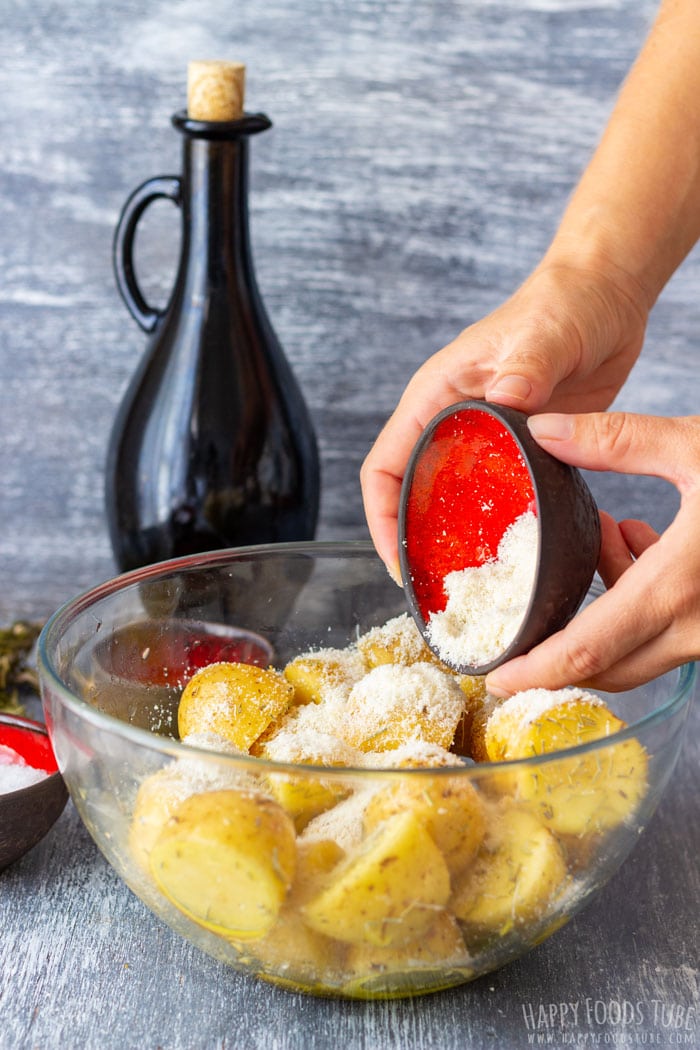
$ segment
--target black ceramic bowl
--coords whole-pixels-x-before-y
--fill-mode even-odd
[[[554,458],[536,443],[527,426],[525,413],[477,400],[458,403],[442,411],[428,425],[413,450],[402,486],[399,519],[399,553],[403,584],[410,611],[428,644],[444,662],[465,674],[484,674],[507,660],[524,653],[567,624],[578,610],[592,582],[599,558],[601,537],[599,513],[589,489],[578,470]],[[495,558],[498,541],[510,524],[529,508],[537,518],[537,550],[535,576],[530,599],[516,634],[494,660],[475,666],[460,664],[443,656],[432,643],[427,626],[430,616],[444,599],[443,581],[446,573]]]
[[[0,794],[0,872],[35,846],[47,833],[63,811],[68,797],[67,789],[59,772],[54,772],[36,783],[14,791]],[[38,722],[17,716],[0,713],[0,726],[8,726],[48,738],[46,727]]]

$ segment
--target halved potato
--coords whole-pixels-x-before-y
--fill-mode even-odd
[[[357,651],[349,647],[345,649],[328,649],[300,654],[285,666],[283,672],[285,677],[294,687],[294,703],[301,705],[312,703],[318,704],[326,697],[341,697],[347,694],[354,683],[364,675],[365,669],[363,658]]]
[[[515,925],[546,917],[553,899],[568,878],[562,851],[554,836],[531,812],[513,805],[500,805],[494,812],[487,836],[475,860],[456,883],[448,909],[467,927],[481,933],[507,934]]]
[[[350,945],[345,966],[353,976],[344,989],[346,993],[357,995],[405,995],[415,991],[433,990],[466,980],[472,975],[463,938],[455,918],[444,911],[437,913],[432,925],[420,938],[398,946],[380,947],[372,945]]]
[[[304,905],[302,913],[310,928],[333,938],[351,943],[382,946],[402,944],[418,937],[432,925],[437,911],[446,904],[450,891],[449,873],[440,852],[421,822],[410,811],[388,818],[368,837],[357,851],[333,871],[324,889]]]
[[[277,803],[262,795],[232,791],[214,791],[189,796],[172,814],[150,852],[150,867],[158,887],[173,904],[192,919],[214,932],[239,940],[262,938],[274,925],[293,881],[296,860],[295,831],[292,821]]]
[[[452,876],[458,874],[473,860],[483,839],[485,828],[485,820],[483,803],[474,787],[463,778],[433,775],[429,776],[413,776],[379,792],[370,800],[365,815],[365,824],[368,830],[372,830],[389,817],[398,813],[409,811],[424,824],[431,837],[440,850]]]
[[[335,782],[316,778],[302,778],[298,775],[272,774],[267,779],[270,792],[294,822],[297,832],[302,831],[312,819],[329,809],[350,794],[350,788],[339,781]]]
[[[408,667],[397,664],[385,664],[374,668],[351,690],[344,712],[342,734],[346,741],[364,752],[378,752],[396,749],[411,740],[422,740],[446,748],[450,747],[465,704],[465,698],[455,679],[432,664],[419,662]]]
[[[631,817],[647,791],[648,760],[645,750],[635,738],[616,742],[613,738],[608,745],[583,754],[512,771],[514,797],[533,805],[542,821],[559,834],[581,836],[603,832]],[[614,715],[596,695],[573,689],[556,691],[533,690],[516,695],[493,711],[486,726],[486,745],[490,759],[514,759],[544,754],[613,736],[626,725]]]
[[[186,798],[201,792],[233,788],[249,790],[257,790],[257,784],[254,779],[236,770],[194,758],[178,760],[145,778],[140,785],[135,800],[129,834],[129,846],[134,859],[143,870],[150,874],[150,852],[155,842],[169,819]],[[207,737],[208,749],[234,752],[232,746],[219,738]]]
[[[365,662],[368,669],[388,664],[395,664],[409,666],[417,662],[441,663],[424,640],[413,618],[407,613],[403,613],[366,632],[358,638],[357,647]]]

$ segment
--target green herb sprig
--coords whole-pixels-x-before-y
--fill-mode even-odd
[[[38,678],[36,670],[27,664],[27,660],[43,625],[39,623],[17,621],[10,626],[0,629],[0,711],[21,715],[25,713],[19,698],[21,686],[27,686],[38,692]]]

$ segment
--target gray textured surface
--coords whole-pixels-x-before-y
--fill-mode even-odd
[[[589,154],[656,5],[646,0],[243,0],[179,0],[138,4],[127,0],[17,3],[0,0],[0,95],[3,99],[0,162],[0,419],[3,465],[0,481],[0,617],[43,616],[74,593],[113,574],[102,508],[102,471],[110,421],[144,343],[115,293],[110,260],[111,237],[120,207],[133,186],[152,175],[179,171],[179,140],[168,119],[183,103],[187,59],[223,55],[243,59],[249,66],[249,109],[268,111],[276,126],[252,143],[252,221],[257,270],[271,316],[309,399],[324,458],[321,538],[365,536],[357,475],[363,456],[413,370],[430,353],[506,296],[535,263]],[[351,1004],[302,998],[240,978],[179,941],[118,882],[69,808],[44,843],[0,878],[0,1046],[3,1050],[289,1048],[526,1047],[526,1004],[641,1002],[644,1025],[584,1024],[554,1031],[551,1044],[697,1046],[698,755],[696,714],[675,781],[638,849],[593,906],[528,957],[464,989],[413,1002]],[[643,357],[621,400],[626,406],[663,414],[697,412],[700,257],[696,251],[674,278],[654,312]],[[599,503],[620,516],[643,516],[662,528],[675,513],[676,494],[659,480],[592,477]],[[139,238],[140,273],[154,300],[167,295],[176,243],[172,208],[155,207]]]

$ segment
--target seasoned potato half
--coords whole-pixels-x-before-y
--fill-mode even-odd
[[[562,834],[580,836],[606,831],[631,817],[646,793],[648,762],[644,748],[633,737],[573,758],[565,758],[514,771],[513,793],[516,798],[534,805],[540,818],[552,829]],[[614,715],[597,696],[573,689],[550,692],[535,690],[517,695],[494,710],[486,726],[486,746],[490,759],[514,759],[545,754],[608,737],[625,728],[625,723]]]
[[[213,791],[190,796],[172,814],[150,852],[150,866],[154,879],[165,896],[189,917],[214,932],[239,940],[262,938],[273,926],[293,881],[296,857],[294,824],[279,805],[265,796],[234,791]]]
[[[294,687],[294,703],[301,705],[312,703],[318,704],[326,698],[341,697],[346,696],[353,684],[363,676],[366,669],[362,656],[356,650],[348,649],[327,649],[301,654],[286,665],[283,671],[284,676]]]
[[[407,613],[403,613],[372,629],[361,635],[357,642],[357,647],[365,661],[368,669],[388,664],[396,664],[408,666],[418,662],[440,663],[424,640],[413,618]]]
[[[414,986],[424,987],[427,978],[434,975],[431,987],[449,986],[457,970],[460,980],[470,979],[469,960],[459,926],[453,917],[444,911],[438,912],[430,928],[419,938],[397,946],[380,947],[371,945],[350,945],[345,966],[352,977],[345,990],[357,994],[363,991],[369,994],[374,992],[408,994]]]
[[[437,911],[446,905],[450,891],[449,873],[440,852],[423,825],[410,811],[391,817],[380,825],[346,861],[333,871],[324,889],[303,907],[302,912],[307,923],[311,928],[333,938],[351,943],[383,946],[403,944],[422,935],[433,923]]]
[[[176,761],[145,778],[140,785],[136,796],[129,833],[129,846],[134,858],[143,870],[150,874],[150,851],[167,822],[180,805],[190,796],[201,792],[233,788],[251,790],[257,790],[257,782],[241,772],[193,758]],[[222,751],[227,746],[223,742]]]
[[[345,709],[343,732],[345,741],[364,752],[378,752],[396,749],[411,740],[420,740],[446,748],[450,747],[465,705],[465,697],[455,679],[432,664],[419,662],[408,667],[396,664],[385,664],[374,668],[351,690]]]
[[[449,908],[466,927],[482,933],[504,935],[517,925],[546,916],[551,901],[564,885],[567,875],[563,853],[555,838],[532,813],[515,806],[500,806],[492,815],[489,825],[489,832],[474,862],[456,882]]]
[[[475,857],[484,836],[485,820],[483,803],[474,787],[464,779],[434,776],[414,776],[379,792],[369,802],[365,815],[365,824],[368,830],[372,830],[389,817],[395,814],[410,811],[421,821],[440,850],[452,877],[462,871]]]
[[[321,778],[308,776],[303,777],[299,774],[270,774],[267,779],[269,791],[293,820],[297,831],[302,831],[312,819],[323,813],[348,796],[352,789],[340,781],[325,780]]]

